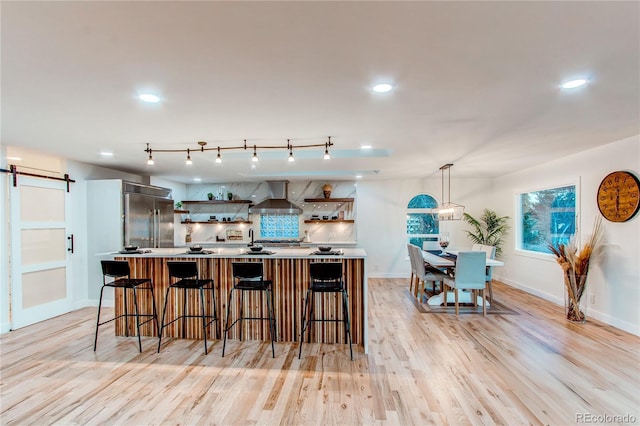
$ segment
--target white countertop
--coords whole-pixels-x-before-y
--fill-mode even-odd
[[[360,248],[337,248],[333,251],[340,251],[342,255],[312,255],[311,253],[318,251],[313,247],[298,247],[294,248],[286,247],[282,248],[278,247],[265,247],[263,250],[273,252],[273,254],[248,254],[249,247],[226,247],[204,248],[203,250],[210,253],[196,254],[187,253],[188,249],[185,247],[178,247],[176,248],[156,248],[150,249],[140,248],[144,251],[150,250],[150,252],[143,253],[125,254],[117,252],[109,253],[116,257],[124,256],[125,257],[183,257],[196,258],[205,257],[226,258],[235,257],[268,258],[320,258],[324,259],[341,258],[366,258],[366,253],[364,249]]]

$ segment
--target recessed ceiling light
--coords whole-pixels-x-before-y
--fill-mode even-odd
[[[372,145],[363,145],[362,144],[361,149],[365,150],[372,149]]]
[[[145,93],[146,94],[141,94],[139,95],[139,99],[145,102],[152,103],[156,103],[160,101],[160,99],[157,95]]]
[[[194,180],[192,181],[197,182],[201,182],[201,178],[196,177],[192,179]]]
[[[20,161],[22,160],[21,157],[9,156],[5,158],[7,158],[7,160],[16,161]]]
[[[100,155],[103,157],[112,157],[114,154],[111,152],[106,151],[102,151],[101,153],[100,151]]]
[[[357,179],[361,179],[362,177],[362,175],[355,175],[356,180]]]
[[[563,83],[561,87],[565,89],[570,89],[579,87],[587,83],[587,79],[575,79],[577,80],[573,80]]]
[[[378,93],[385,93],[390,91],[393,89],[393,85],[389,83],[378,83],[380,84],[376,84],[373,88],[374,91]]]

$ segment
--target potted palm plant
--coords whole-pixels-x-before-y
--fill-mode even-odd
[[[464,213],[463,219],[473,227],[473,230],[466,230],[468,238],[474,243],[493,246],[496,246],[496,256],[499,256],[502,252],[501,248],[504,237],[510,228],[508,223],[509,217],[507,216],[500,217],[493,211],[489,209],[484,209],[482,215],[477,219],[468,213]]]

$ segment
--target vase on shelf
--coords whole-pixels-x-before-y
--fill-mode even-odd
[[[207,194],[208,200],[213,200],[213,193],[209,193]]]
[[[322,187],[323,191],[324,198],[330,198],[332,190],[332,186],[330,184],[326,184]]]

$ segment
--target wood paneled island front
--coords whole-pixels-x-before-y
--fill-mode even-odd
[[[273,280],[277,337],[278,341],[299,342],[304,301],[309,284],[309,265],[313,262],[342,262],[344,278],[348,293],[353,345],[362,345],[366,354],[367,350],[367,299],[366,252],[361,248],[343,248],[340,255],[314,255],[315,248],[264,248],[274,254],[247,254],[248,248],[238,248],[217,248],[202,254],[187,254],[187,248],[152,249],[152,253],[136,254],[115,254],[115,260],[126,260],[130,263],[132,277],[149,277],[153,280],[156,308],[160,322],[165,300],[166,289],[169,285],[167,261],[197,261],[200,277],[214,279],[216,307],[219,320],[210,329],[207,339],[222,338],[230,289],[233,287],[232,262],[263,262],[265,279]],[[343,343],[345,338],[343,323],[313,323],[311,341],[318,343]],[[334,293],[316,296],[314,312],[327,318],[341,318],[340,300]],[[165,328],[163,336],[202,339],[202,329],[200,319],[187,319],[186,336],[182,336],[182,319]],[[246,320],[243,326],[242,340],[270,340],[268,322]],[[263,293],[253,292],[244,299],[244,316],[266,316],[266,304]],[[183,293],[172,290],[167,307],[166,322],[183,312]],[[187,313],[199,315],[200,307],[197,292],[187,292]],[[139,291],[140,312],[151,312],[151,297],[148,291]],[[115,297],[116,316],[124,312],[124,298],[121,290],[116,290]],[[240,311],[239,294],[233,294],[231,322]],[[158,335],[150,322],[142,327],[141,334],[149,336]],[[121,319],[116,321],[115,335],[125,335],[125,321]],[[240,323],[230,330],[228,339],[240,339]],[[206,301],[206,314],[211,315],[214,309],[210,299]],[[134,312],[132,297],[127,297],[128,312]],[[135,335],[135,323],[129,320],[129,335]]]

